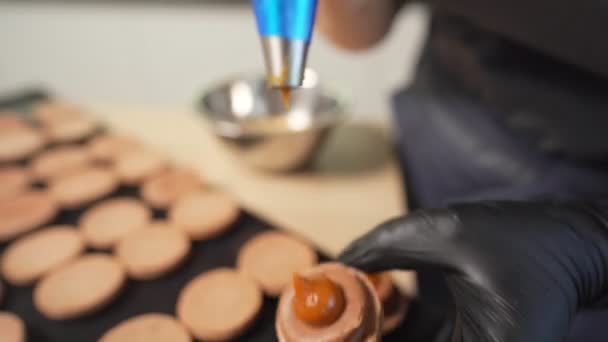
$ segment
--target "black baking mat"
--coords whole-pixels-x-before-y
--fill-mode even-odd
[[[32,288],[20,288],[6,285],[5,301],[1,309],[16,313],[25,320],[28,330],[29,341],[96,341],[102,334],[121,321],[139,314],[151,312],[162,312],[174,315],[176,300],[181,289],[193,278],[202,272],[219,267],[233,267],[240,246],[251,237],[267,229],[265,225],[244,213],[229,232],[213,240],[202,242],[194,242],[191,254],[184,264],[173,272],[159,279],[150,281],[139,281],[129,280],[119,295],[104,309],[86,317],[61,322],[45,319],[35,308],[32,301]],[[266,299],[260,316],[254,327],[236,341],[274,341],[274,332],[273,325],[276,300]],[[60,220],[53,223],[75,224],[73,220]],[[71,213],[68,217],[74,217]]]
[[[32,287],[15,287],[6,284],[5,300],[2,306],[2,310],[14,312],[25,321],[30,342],[45,341],[78,342],[95,341],[111,328],[122,321],[140,314],[152,312],[161,312],[174,315],[177,298],[180,291],[190,280],[202,272],[219,267],[234,267],[238,252],[243,243],[253,236],[271,228],[244,212],[231,229],[223,235],[212,240],[194,243],[190,256],[181,267],[157,280],[145,281],[129,280],[119,295],[103,309],[93,314],[81,318],[65,321],[51,321],[42,316],[35,308],[32,301]],[[436,332],[435,324],[440,323],[426,320],[421,325],[421,315],[433,315],[437,316],[438,312],[433,312],[414,301],[411,309],[408,322],[394,333],[386,337],[383,341],[430,341],[429,337]],[[242,342],[265,341],[276,341],[274,325],[277,300],[266,298],[261,312],[254,326],[242,336],[234,340]],[[55,223],[76,224],[77,215],[73,212],[61,214]]]
[[[4,301],[0,306],[0,310],[14,312],[23,319],[27,328],[28,342],[83,342],[96,341],[107,331],[124,320],[143,313],[158,312],[174,315],[176,302],[180,291],[190,280],[203,272],[220,267],[234,267],[239,249],[249,239],[259,233],[273,228],[244,211],[239,218],[225,234],[211,240],[193,242],[191,253],[182,266],[159,279],[148,281],[135,281],[129,279],[120,294],[103,309],[81,318],[64,321],[54,321],[44,318],[35,308],[32,301],[32,287],[15,287],[5,283]],[[386,336],[382,341],[432,342],[439,331],[446,313],[445,308],[436,301],[431,292],[430,300],[412,302],[406,323],[390,335]],[[255,324],[242,336],[234,340],[240,342],[267,341],[276,341],[274,326],[277,299],[265,298],[262,310]],[[76,225],[79,217],[88,208],[96,203],[92,203],[81,208],[61,211],[52,224],[69,224]],[[138,189],[134,187],[123,187],[105,199],[121,196],[138,197]],[[154,217],[161,220],[167,216],[163,210],[154,210]],[[0,253],[6,248],[6,244],[0,244]],[[13,107],[24,108],[23,101]],[[432,281],[427,289],[431,289],[436,282]],[[329,260],[321,255],[321,260]]]

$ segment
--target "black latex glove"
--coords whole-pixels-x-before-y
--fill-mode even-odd
[[[370,272],[394,269],[415,269],[432,268],[444,273],[460,318],[462,339],[468,342],[558,342],[566,338],[572,318],[579,308],[593,306],[608,290],[608,205],[599,204],[491,202],[453,206],[449,209],[416,211],[406,217],[389,221],[355,242],[339,257],[342,262]]]

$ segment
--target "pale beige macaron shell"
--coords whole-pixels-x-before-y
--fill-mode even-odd
[[[45,317],[55,320],[64,320],[79,317],[95,311],[108,304],[118,294],[126,280],[126,274],[121,264],[111,256],[100,254],[89,254],[81,257],[53,271],[43,278],[34,289],[33,297],[35,306]]]
[[[85,148],[78,146],[62,146],[44,152],[35,157],[30,164],[31,175],[36,178],[43,180],[64,176],[87,167],[92,160],[91,156]]]
[[[4,201],[0,201],[0,242],[10,240],[22,234],[49,223],[56,215],[58,211],[58,205],[45,191],[37,190],[31,190]]]
[[[199,191],[184,195],[178,199],[174,205],[170,208],[169,215],[171,223],[180,229],[184,230],[192,239],[201,240],[212,238],[224,232],[229,229],[239,216],[240,210],[237,202],[231,197],[225,193],[217,191]]]
[[[88,145],[89,151],[94,159],[100,161],[113,161],[121,155],[121,154],[142,149],[142,144],[137,139],[128,136],[107,134],[109,135],[102,135],[91,140]]]
[[[49,122],[45,125],[44,130],[46,134],[51,141],[59,143],[75,142],[86,138],[94,134],[97,130],[99,126],[95,120],[91,118],[82,116],[83,117],[77,117]]]
[[[138,200],[130,198],[116,198],[100,203],[86,211],[81,217],[79,221],[79,226],[87,244],[92,247],[100,249],[108,249],[113,247],[123,238],[134,231],[139,229],[143,229],[150,223],[151,213],[149,209]]]
[[[170,206],[180,197],[184,195],[201,189],[203,185],[202,179],[194,170],[177,168],[164,171],[150,177],[144,182],[140,190],[141,196],[148,204],[156,208],[165,208]]]
[[[82,109],[76,105],[68,102],[57,100],[51,100],[38,103],[34,106],[33,111],[34,116],[39,123],[43,124],[47,124],[55,122],[78,118],[82,117]]]
[[[129,234],[119,241],[115,251],[117,257],[123,264],[131,278],[142,280],[148,280],[157,278],[173,270],[182,263],[187,256],[190,250],[190,241],[187,235],[183,231],[167,226],[154,224],[144,229],[137,230]]]
[[[179,319],[197,339],[208,341],[226,341],[240,335],[251,326],[262,306],[262,294],[256,283],[248,277],[232,269],[222,268],[203,273],[189,282],[179,295],[176,310]]]
[[[257,235],[247,242],[240,250],[237,260],[237,264],[239,269],[251,277],[257,282],[267,295],[275,297],[280,295],[283,290],[291,284],[293,274],[303,271],[313,266],[317,263],[317,254],[311,246],[299,240],[284,233],[276,232],[265,232]]]
[[[116,175],[109,169],[101,167],[88,167],[64,176],[52,180],[49,185],[49,191],[53,198],[55,198],[60,205],[67,208],[73,208],[82,206],[104,197],[112,193],[118,188],[120,184]]]
[[[43,147],[45,143],[44,137],[36,130],[32,128],[22,128],[4,131],[0,135],[0,162],[4,162],[17,161],[25,159]]]
[[[7,166],[5,167],[0,167],[0,200],[6,199],[14,196],[25,191],[30,184],[30,179],[29,174],[24,168],[16,166]]]
[[[26,342],[26,331],[25,326],[23,322],[19,317],[12,313],[8,312],[0,312],[0,342]]]
[[[126,184],[137,184],[143,181],[148,177],[153,175],[161,171],[167,167],[168,163],[166,158],[159,152],[149,149],[137,149],[139,150],[128,151],[119,155],[115,161],[114,168],[121,181]]]
[[[14,242],[5,250],[0,264],[3,276],[10,283],[14,285],[27,285],[31,284],[44,275],[75,258],[82,253],[85,248],[84,242],[78,231],[73,226],[52,226],[25,236]]]
[[[99,342],[189,342],[192,340],[186,329],[176,320],[171,316],[159,313],[149,313],[130,318],[114,327],[102,336]]]

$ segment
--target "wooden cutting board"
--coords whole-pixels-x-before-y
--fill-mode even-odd
[[[335,256],[354,239],[389,218],[404,214],[406,210],[400,173],[386,130],[376,126],[346,124],[333,132],[309,170],[291,174],[271,174],[253,169],[235,158],[213,134],[202,117],[195,113],[181,112],[165,112],[137,109],[95,108],[101,120],[113,130],[133,135],[167,153],[175,162],[193,167],[200,171],[211,184],[221,187],[237,198],[245,209],[273,225],[300,235],[313,243],[321,250],[331,256]],[[410,273],[398,274],[400,284],[410,293],[416,293],[415,276]]]

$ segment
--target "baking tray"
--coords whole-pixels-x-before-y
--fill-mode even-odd
[[[29,341],[95,341],[105,332],[120,322],[136,315],[151,312],[161,312],[173,315],[178,294],[188,281],[202,272],[219,267],[231,267],[235,265],[236,256],[242,244],[256,234],[271,228],[247,213],[243,213],[232,229],[225,234],[213,240],[193,243],[191,255],[183,265],[173,272],[159,279],[150,281],[139,281],[129,280],[117,298],[104,309],[86,317],[61,322],[48,320],[38,313],[32,302],[32,288],[7,286],[2,310],[10,311],[17,314],[26,322]],[[275,341],[274,322],[277,300],[265,298],[262,311],[253,327],[243,336],[235,340],[240,342],[267,341]],[[423,329],[433,333],[426,321],[423,326],[415,322],[422,311],[419,303],[415,302],[410,313],[410,320],[400,329],[383,340],[388,341],[430,341],[423,338]],[[54,223],[75,224],[79,213],[63,212]],[[115,195],[125,195],[133,192],[122,190]],[[164,217],[156,213],[157,218]],[[421,337],[413,339],[417,334]]]
[[[64,342],[82,342],[95,341],[111,328],[123,321],[136,315],[152,312],[160,312],[174,315],[177,298],[180,291],[191,279],[203,272],[220,267],[234,267],[239,249],[248,239],[261,232],[274,228],[246,212],[242,212],[241,216],[225,234],[211,240],[193,242],[191,254],[184,264],[171,273],[157,280],[139,281],[129,279],[122,291],[110,304],[101,310],[85,317],[66,321],[54,321],[44,318],[35,308],[32,301],[32,287],[16,287],[5,284],[5,297],[0,310],[14,312],[23,319],[26,325],[29,342],[59,341]],[[425,342],[433,341],[440,329],[447,310],[436,300],[429,302],[417,300],[412,301],[407,321],[398,329],[382,340],[390,342],[396,341]],[[234,340],[238,342],[269,341],[276,341],[274,326],[277,299],[265,298],[262,310],[253,327],[240,337]],[[76,224],[80,215],[95,202],[81,208],[61,211],[52,224]],[[139,197],[139,190],[134,187],[121,187],[119,190],[104,199],[120,196]],[[154,217],[161,220],[167,216],[165,210],[154,210]],[[27,104],[11,102],[11,107],[27,108]],[[0,245],[0,253],[6,248],[7,243]],[[319,253],[322,262],[330,259]],[[425,298],[436,299],[436,295]]]

